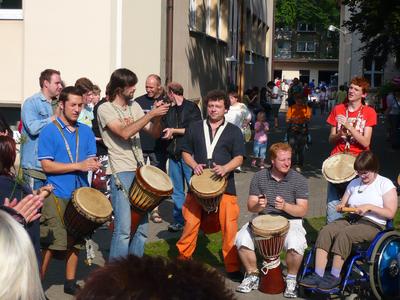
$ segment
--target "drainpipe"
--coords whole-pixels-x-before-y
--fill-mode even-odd
[[[244,90],[244,82],[245,78],[244,73],[245,48],[245,35],[244,31],[245,27],[244,21],[245,23],[245,17],[244,19],[246,8],[245,3],[246,2],[242,0],[238,0],[238,9],[240,13],[240,22],[239,27],[240,25],[239,44],[239,57],[238,61],[239,65],[238,76],[238,90],[239,98],[243,100]]]
[[[166,29],[167,33],[166,44],[166,73],[165,84],[167,84],[172,81],[172,74],[173,52],[173,17],[174,1],[172,0],[168,0],[167,3],[167,20]]]

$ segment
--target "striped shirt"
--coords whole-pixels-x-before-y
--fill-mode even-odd
[[[296,199],[303,199],[308,200],[309,195],[307,182],[306,178],[299,173],[291,169],[290,169],[288,173],[282,180],[278,181],[271,176],[270,169],[265,169],[256,173],[253,178],[250,185],[249,194],[254,196],[265,195],[267,200],[267,207],[259,214],[278,214],[290,219],[294,219],[298,218],[283,212],[281,210],[275,209],[275,200],[277,196],[282,197],[287,203],[296,204]]]

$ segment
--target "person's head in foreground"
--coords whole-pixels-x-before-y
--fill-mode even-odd
[[[0,283],[0,299],[23,300],[40,300],[45,298],[41,283],[39,276],[38,265],[32,243],[25,229],[6,212],[0,210]]]
[[[89,276],[82,291],[77,296],[76,300],[96,300],[100,299],[115,300],[141,299],[164,300],[172,299],[176,300],[185,299],[198,300],[196,299],[215,300],[220,300],[235,299],[232,292],[225,285],[224,278],[215,270],[201,263],[193,261],[171,260],[161,257],[152,257],[150,256],[138,257],[130,255],[128,257],[115,260],[92,272]]]

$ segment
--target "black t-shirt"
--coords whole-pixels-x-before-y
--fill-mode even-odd
[[[92,121],[92,129],[95,136],[95,137],[100,138],[102,138],[100,132],[99,126],[97,118],[97,113],[99,106],[108,101],[104,98],[96,104],[93,110],[94,119]],[[102,140],[100,141],[96,140],[97,156],[103,155],[107,155],[108,154],[108,150]]]
[[[182,151],[192,154],[196,163],[206,164],[212,167],[212,163],[214,162],[219,165],[223,165],[227,163],[237,156],[244,156],[245,150],[243,136],[241,130],[236,126],[230,123],[228,123],[221,135],[214,149],[211,162],[208,162],[207,153],[204,134],[203,121],[198,121],[191,123],[185,134],[184,142],[182,146]],[[229,194],[236,195],[235,183],[234,180],[234,172],[231,172],[228,176],[228,185],[225,193]],[[217,131],[222,128],[218,128]]]
[[[156,141],[160,140],[154,138],[149,134],[143,130],[142,130],[138,133],[140,134],[140,138],[142,150],[144,152],[155,152],[155,148],[159,148],[159,142]],[[140,106],[146,115],[150,110],[151,110],[154,104],[155,100],[159,100],[163,97],[160,96],[159,98],[155,99],[151,98],[146,94],[145,94],[141,96],[135,99],[135,100]]]

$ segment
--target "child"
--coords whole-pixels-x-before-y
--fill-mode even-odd
[[[267,133],[269,130],[269,124],[266,120],[266,116],[264,111],[260,111],[257,115],[257,120],[255,124],[255,132],[253,150],[254,157],[252,161],[252,166],[256,168],[256,164],[257,158],[260,158],[260,163],[259,165],[262,170],[264,167],[264,161],[266,156],[267,142]]]

